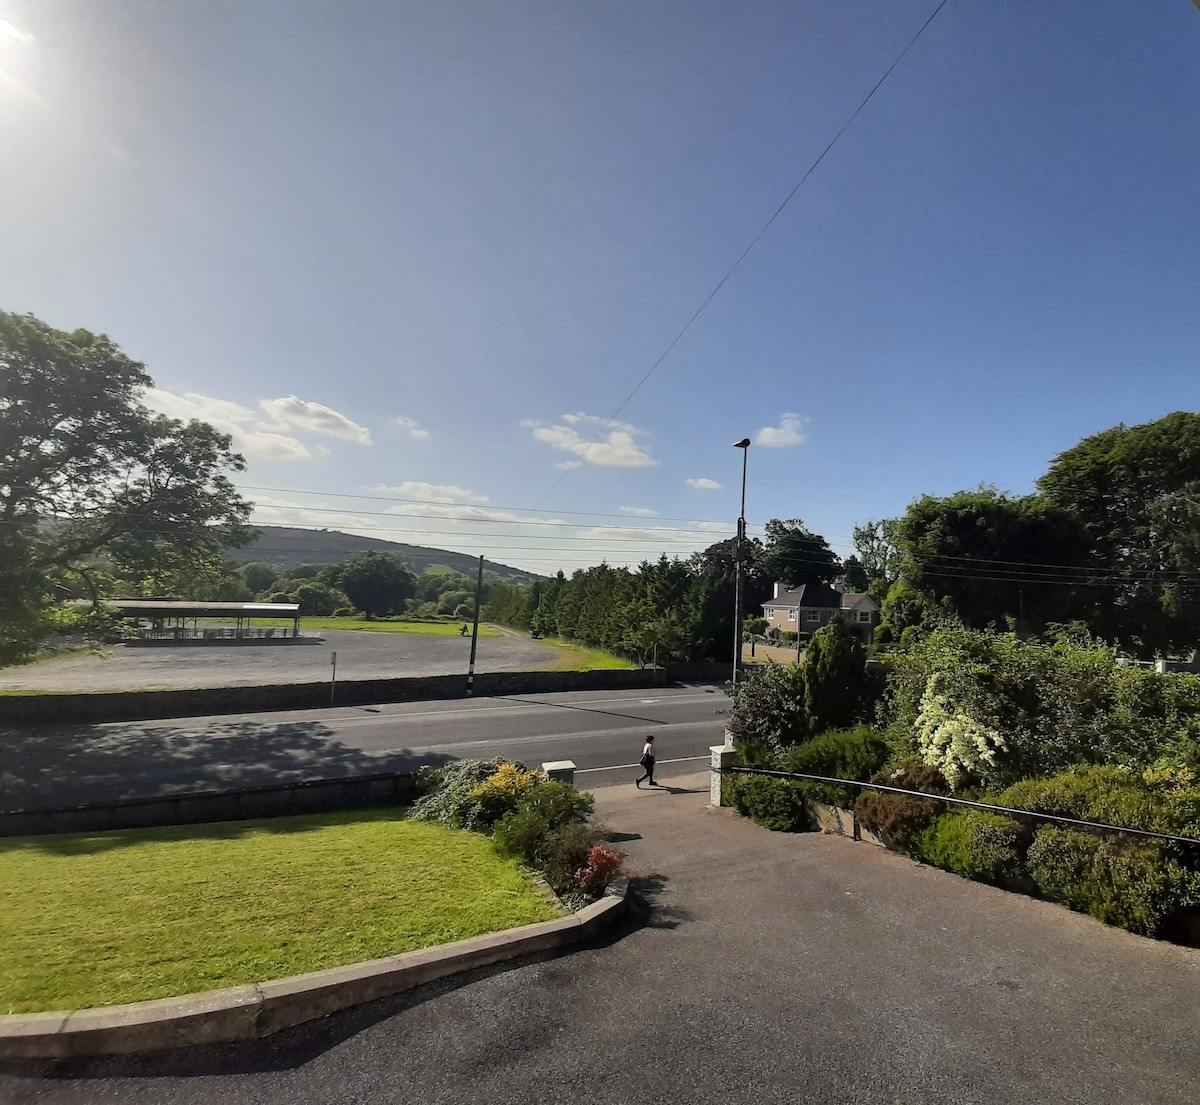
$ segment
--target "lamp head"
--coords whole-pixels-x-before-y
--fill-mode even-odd
[[[747,437],[737,442],[733,443],[733,447],[744,449],[748,448],[751,444],[751,440]]]

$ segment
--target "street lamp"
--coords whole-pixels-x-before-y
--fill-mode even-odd
[[[747,457],[751,440],[747,437],[733,444],[734,448],[742,449],[743,455],[743,464],[740,511],[738,520],[735,559],[734,645],[731,683],[736,686],[742,651],[741,598],[741,577],[745,531],[745,494]]]

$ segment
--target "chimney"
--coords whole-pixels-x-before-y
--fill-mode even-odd
[[[774,583],[774,593],[773,598],[777,599],[784,593],[786,589],[786,583],[778,581]]]

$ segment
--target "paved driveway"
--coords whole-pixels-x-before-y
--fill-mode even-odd
[[[598,791],[598,808],[623,841],[651,908],[615,941],[558,958],[488,972],[337,1016],[252,1045],[155,1058],[110,1060],[47,1072],[29,1066],[0,1073],[0,1101],[37,1102],[308,1103],[582,1103],[922,1105],[952,1102],[1024,1105],[1165,1105],[1200,1100],[1200,1070],[1193,1039],[1200,984],[1200,953],[1131,936],[1052,906],[970,883],[872,847],[829,836],[769,834],[727,812],[706,809],[706,776],[693,776],[651,793],[625,785]]]

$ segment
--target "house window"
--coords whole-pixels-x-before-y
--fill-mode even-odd
[[[797,619],[797,612],[794,610],[788,610],[788,622],[795,622]]]
[[[821,616],[820,611],[816,610],[811,610],[807,612],[806,620],[809,622],[820,622]]]
[[[870,611],[863,610],[858,612],[858,620],[863,623],[870,623],[872,617]]]

